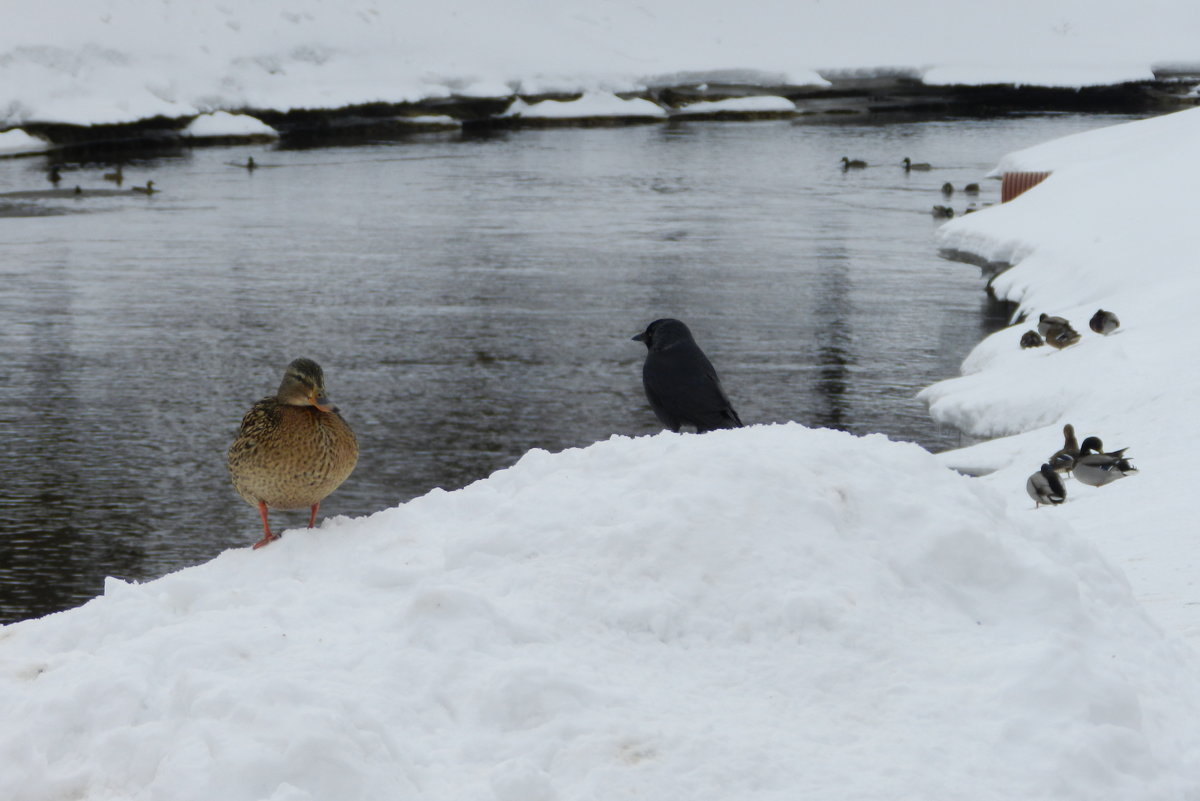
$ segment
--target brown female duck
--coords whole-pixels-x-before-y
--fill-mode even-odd
[[[1072,424],[1066,424],[1063,429],[1064,441],[1063,447],[1052,455],[1048,462],[1056,472],[1070,473],[1074,468],[1074,464],[1080,453],[1080,448]]]
[[[268,509],[310,509],[309,528],[314,526],[320,503],[350,475],[357,461],[358,444],[352,431],[326,396],[322,369],[315,361],[301,357],[289,365],[276,394],[258,401],[244,417],[239,432],[228,453],[227,464],[234,487],[241,497],[258,508],[263,525],[264,537],[253,546],[259,548],[278,538],[268,527]]]

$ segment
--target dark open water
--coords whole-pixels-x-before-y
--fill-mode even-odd
[[[930,213],[943,183],[983,182],[979,203],[998,200],[998,183],[981,177],[1007,151],[1125,118],[1058,115],[969,121],[823,125],[770,122],[526,131],[479,138],[440,134],[380,145],[289,151],[255,148],[197,150],[125,166],[126,186],[154,179],[161,195],[25,201],[20,208],[57,214],[0,218],[0,623],[71,607],[101,592],[104,575],[146,580],[258,539],[258,515],[232,492],[223,454],[249,404],[275,389],[286,363],[303,354],[323,364],[330,393],[358,434],[363,451],[356,472],[322,507],[323,515],[364,515],[441,487],[455,489],[512,463],[529,448],[559,449],[658,430],[639,386],[643,346],[629,338],[660,315],[684,318],[714,362],[745,422],[792,421],[913,440],[937,451],[960,443],[957,432],[935,428],[913,396],[922,386],[953,374],[972,344],[1002,322],[988,306],[977,270],[937,259]],[[48,188],[41,158],[0,161],[0,192]],[[65,169],[63,186],[113,188],[100,175],[112,165],[90,164]],[[904,155],[937,165],[933,172],[905,174],[899,164]],[[872,162],[864,172],[841,172],[843,154]],[[251,174],[230,164],[251,155],[264,167]],[[304,522],[298,514],[274,516],[279,526]]]

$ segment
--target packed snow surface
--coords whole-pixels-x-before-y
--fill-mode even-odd
[[[1150,623],[1119,573],[1054,515],[1010,510],[999,492],[944,468],[919,446],[789,424],[711,433],[614,439],[559,454],[531,450],[517,465],[455,492],[438,491],[365,519],[328,519],[319,530],[292,530],[264,550],[232,550],[209,562],[139,586],[110,580],[103,596],[78,609],[0,629],[1,797],[34,801],[107,798],[244,801],[311,799],[757,799],[1180,799],[1200,786],[1200,739],[1195,656]]]
[[[1090,4],[1067,0],[1014,0],[1001,4],[970,5],[956,0],[913,0],[900,9],[886,0],[805,1],[755,0],[732,5],[722,0],[660,0],[650,4],[625,0],[602,3],[507,2],[501,15],[485,0],[422,3],[381,0],[258,0],[252,3],[165,3],[158,0],[40,0],[6,16],[0,34],[0,129],[38,120],[84,124],[128,121],[160,115],[178,117],[218,110],[329,108],[361,103],[410,101],[454,95],[507,96],[515,92],[635,91],[685,74],[691,82],[737,74],[774,85],[821,86],[832,71],[869,75],[907,73],[931,83],[1024,83],[1074,87],[1148,79],[1156,63],[1195,67],[1200,5],[1182,0],[1143,0]]]
[[[1097,435],[1109,450],[1128,446],[1139,474],[1098,489],[1067,480],[1068,500],[1064,507],[1041,511],[1071,523],[1129,573],[1136,593],[1166,628],[1200,646],[1200,549],[1194,504],[1195,454],[1200,451],[1200,424],[1193,410],[1200,393],[1200,337],[1196,336],[1194,304],[1200,287],[1193,240],[1195,191],[1200,182],[1200,109],[1196,109],[1066,137],[1003,157],[1000,169],[1051,171],[1049,178],[1012,201],[945,224],[938,233],[941,246],[1016,265],[992,281],[998,296],[1015,301],[1024,320],[985,339],[965,360],[962,377],[942,382],[922,392],[934,417],[983,437],[1014,435],[942,455],[945,463],[975,472],[995,471],[982,480],[1005,492],[1013,505],[1031,504],[1022,489],[1026,477],[1063,444],[1062,426],[1071,422],[1079,436]],[[1066,317],[1083,336],[1079,343],[1060,351],[1047,347],[1023,350],[1017,342],[1042,313]],[[1088,320],[1100,308],[1116,313],[1122,325],[1106,337],[1089,331]]]

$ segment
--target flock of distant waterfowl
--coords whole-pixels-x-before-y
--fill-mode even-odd
[[[102,179],[114,183],[119,187],[122,186],[124,180],[123,165],[118,164],[115,170],[103,174]],[[134,186],[130,187],[131,192],[139,194],[151,195],[160,191],[154,188],[154,181],[148,180],[144,186]],[[52,165],[47,174],[47,178],[52,185],[57,188],[62,180],[62,174],[58,165]],[[74,195],[84,195],[86,190],[80,185],[75,185],[74,190]]]
[[[102,175],[103,180],[115,183],[119,188],[123,183],[124,179],[123,164],[118,164],[115,169]],[[47,173],[47,180],[57,189],[64,178],[59,165],[52,165]],[[130,191],[137,194],[150,195],[160,192],[160,189],[155,188],[153,180],[148,180],[144,186],[130,186]],[[241,167],[252,173],[258,166],[253,157],[249,157],[245,163],[231,164],[230,166]],[[75,185],[73,194],[83,196],[87,191],[80,185]],[[106,190],[108,194],[112,195],[112,190]]]
[[[922,162],[912,162],[911,158],[906,156],[901,163],[905,173],[930,171],[934,169],[933,164]],[[864,169],[870,165],[864,160],[851,158],[845,156],[840,160],[843,172],[851,170]],[[952,207],[940,204],[932,206],[932,214],[935,218],[942,219],[952,218],[955,213]],[[970,196],[977,196],[980,191],[980,185],[976,183],[968,183],[962,189],[963,193]],[[951,182],[945,182],[941,188],[942,195],[946,198],[952,197],[956,189]],[[963,214],[970,214],[977,210],[973,206],[964,210]]]

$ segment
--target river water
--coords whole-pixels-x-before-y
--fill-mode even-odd
[[[62,186],[83,188],[80,197],[23,200],[0,219],[0,445],[0,623],[81,604],[101,591],[105,575],[143,581],[256,541],[258,517],[230,488],[223,455],[249,405],[274,390],[288,361],[306,355],[324,365],[329,393],[358,434],[362,452],[356,473],[322,505],[322,515],[366,515],[438,488],[455,489],[513,463],[530,447],[554,450],[659,430],[639,385],[644,346],[629,339],[657,316],[685,319],[718,369],[734,404],[746,423],[785,421],[884,434],[939,450],[959,444],[958,432],[936,428],[913,396],[922,386],[952,375],[975,342],[1005,321],[987,302],[977,269],[938,259],[932,239],[942,183],[981,182],[979,198],[951,197],[955,209],[997,201],[1000,187],[983,174],[1010,150],[1126,118],[1048,114],[978,120],[838,124],[702,122],[604,129],[525,130],[485,136],[423,135],[397,142],[298,150],[257,147],[198,149],[125,163],[125,188],[153,179],[161,194],[96,194],[112,164],[66,164]],[[0,160],[0,192],[48,189],[43,159]],[[903,172],[903,157],[935,164],[930,172]],[[842,172],[843,155],[868,160],[866,170]],[[303,524],[304,513],[275,514],[276,526]],[[252,155],[261,167],[253,172],[234,166]]]

